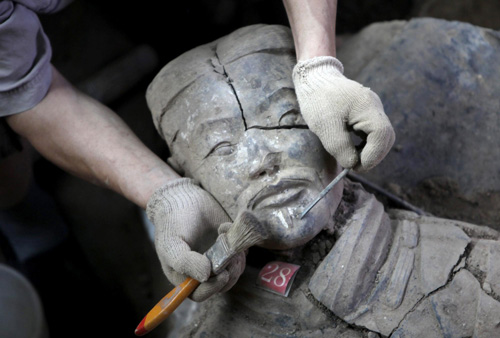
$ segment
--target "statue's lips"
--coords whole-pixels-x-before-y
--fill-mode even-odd
[[[249,202],[249,207],[251,210],[275,207],[281,207],[299,199],[311,182],[306,180],[300,180],[282,179],[276,184],[270,185],[265,187],[256,194]]]

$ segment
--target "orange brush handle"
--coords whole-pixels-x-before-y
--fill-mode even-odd
[[[199,286],[200,282],[189,277],[176,287],[157,303],[144,318],[135,330],[136,336],[141,336],[151,331],[169,316],[192,292]]]

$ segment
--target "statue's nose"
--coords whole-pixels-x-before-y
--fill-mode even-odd
[[[282,162],[282,152],[268,152],[263,155],[262,160],[255,165],[255,166],[250,169],[249,174],[250,178],[254,179],[259,178],[265,176],[272,176],[276,174],[280,169]]]

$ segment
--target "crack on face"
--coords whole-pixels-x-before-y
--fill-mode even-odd
[[[244,126],[245,131],[248,130],[246,119],[244,115],[244,111],[242,105],[238,96],[236,90],[233,85],[233,81],[230,77],[225,68],[220,61],[220,59],[216,51],[214,52],[215,56],[215,59],[212,59],[212,63],[215,72],[224,76],[234,95],[239,107],[241,114],[242,119]],[[217,60],[217,63],[213,62]]]
[[[171,142],[172,145],[177,139],[177,135],[178,136],[180,130],[178,128],[175,132]]]
[[[281,130],[304,129],[308,129],[310,128],[306,125],[285,125],[283,126],[252,126],[248,128],[248,130],[251,129],[270,130]]]

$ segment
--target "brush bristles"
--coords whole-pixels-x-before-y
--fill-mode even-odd
[[[229,247],[232,252],[240,252],[245,250],[254,245],[262,243],[267,237],[267,230],[252,213],[245,211],[238,216],[233,224],[226,234]]]

